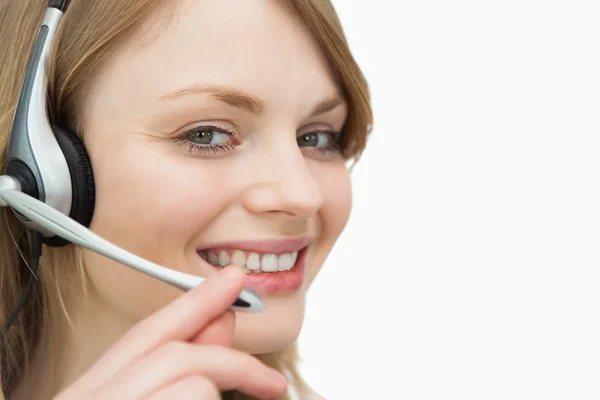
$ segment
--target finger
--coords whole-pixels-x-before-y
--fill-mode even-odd
[[[201,376],[190,376],[174,383],[149,396],[146,400],[220,400],[221,396],[217,387],[209,380]]]
[[[189,340],[195,336],[212,320],[227,310],[240,294],[245,280],[245,274],[240,268],[226,268],[209,278],[197,287],[187,292],[168,305],[134,326],[123,338],[109,349],[76,384],[92,389],[102,384],[121,369],[161,345],[174,340]]]
[[[196,375],[203,376],[213,382],[219,390],[236,390],[263,399],[277,398],[285,393],[287,386],[284,376],[280,373],[266,366],[253,356],[228,348],[216,346],[200,346],[185,342],[170,342],[122,370],[120,374],[107,382],[96,391],[97,398],[105,399],[120,398],[142,398],[160,390],[187,376]]]
[[[232,345],[236,319],[234,313],[228,311],[219,316],[208,325],[194,338],[190,342],[197,344],[212,345],[227,347],[231,347]]]

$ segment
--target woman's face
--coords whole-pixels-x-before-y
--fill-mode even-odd
[[[262,294],[266,309],[261,314],[237,314],[234,347],[256,354],[280,349],[295,341],[302,325],[305,294],[346,223],[351,209],[350,176],[337,146],[339,133],[346,119],[347,108],[331,70],[315,39],[299,20],[276,1],[197,0],[183,2],[170,17],[150,22],[136,39],[122,45],[96,79],[94,87],[83,110],[85,119],[84,139],[95,171],[97,202],[91,230],[134,253],[169,268],[207,278],[219,268],[213,264],[233,264],[247,269],[248,285]],[[95,304],[117,321],[132,323],[159,309],[182,293],[177,289],[87,250],[83,257]]]

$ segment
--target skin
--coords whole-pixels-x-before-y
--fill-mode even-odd
[[[340,98],[341,91],[316,40],[296,16],[275,1],[202,0],[182,2],[173,19],[148,21],[135,40],[123,44],[101,71],[82,110],[84,121],[84,140],[94,168],[97,191],[96,207],[91,229],[107,239],[144,258],[179,271],[207,277],[216,272],[202,265],[196,251],[199,247],[233,241],[310,237],[314,240],[308,249],[305,278],[301,288],[291,293],[262,295],[267,309],[261,314],[235,314],[231,346],[245,353],[258,354],[280,350],[293,343],[301,330],[306,293],[347,222],[352,204],[349,173],[339,151],[320,152],[328,146],[299,146],[297,138],[309,132],[341,130],[347,117],[347,106],[343,101],[325,113],[311,117],[311,112],[323,101]],[[84,264],[91,291],[87,309],[74,313],[75,329],[63,346],[66,363],[63,372],[64,381],[73,381],[125,334],[133,325],[181,297],[181,291],[92,252],[84,251]],[[234,132],[232,149],[203,155],[175,142],[178,136],[185,140],[185,132],[206,124]],[[223,86],[260,99],[264,108],[260,114],[227,103],[204,89],[166,100],[165,95],[198,85]],[[208,335],[218,342],[220,327],[216,325]],[[328,134],[318,134],[324,143],[330,143]],[[220,133],[218,143],[229,137]]]

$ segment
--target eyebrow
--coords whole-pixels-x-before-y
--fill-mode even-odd
[[[213,86],[200,84],[171,92],[160,97],[162,100],[171,100],[180,98],[185,96],[206,93],[231,106],[243,109],[255,114],[261,114],[266,110],[266,105],[264,101],[257,97],[246,94],[241,91],[235,89],[227,86]],[[342,97],[336,94],[318,103],[313,109],[309,117],[310,118],[326,113],[345,103]]]
[[[244,109],[252,113],[257,114],[263,113],[266,107],[265,103],[257,97],[247,95],[240,91],[226,86],[212,86],[200,84],[175,91],[162,96],[161,99],[166,100],[177,99],[189,95],[200,94],[207,93],[215,97],[219,100],[231,106]]]
[[[333,96],[317,104],[311,113],[309,117],[310,118],[329,112],[341,105],[343,105],[345,102],[343,98],[337,95]]]

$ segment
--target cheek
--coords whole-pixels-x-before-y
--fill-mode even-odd
[[[135,149],[126,149],[112,153],[110,157],[98,157],[93,160],[96,173],[97,198],[95,212],[91,227],[97,234],[135,254],[158,264],[186,272],[188,267],[186,252],[190,243],[194,242],[200,233],[227,205],[225,198],[228,189],[212,168],[182,156],[164,156],[165,151],[148,151],[138,144]],[[92,252],[84,251],[84,260],[89,281],[102,302],[134,319],[139,319],[160,308],[181,294],[179,290],[137,271]],[[224,196],[215,200],[214,193]],[[146,160],[153,160],[151,165]]]
[[[319,213],[320,235],[318,243],[315,249],[307,282],[309,285],[317,275],[335,243],[347,224],[352,206],[352,195],[350,175],[344,164],[340,163],[334,167],[315,176],[319,176],[319,182],[323,191],[325,201],[323,206]]]
[[[95,231],[145,254],[151,253],[160,254],[162,248],[155,246],[161,243],[168,245],[178,243],[180,247],[194,238],[227,204],[226,200],[228,188],[222,179],[209,166],[201,165],[199,161],[177,156],[166,156],[157,152],[145,152],[139,149],[122,152],[128,156],[119,158],[119,154],[112,155],[109,163],[104,163],[102,159],[95,163],[97,194],[96,207],[92,227]],[[221,198],[215,198],[215,193],[219,193]],[[151,164],[146,163],[148,159],[153,160]]]
[[[345,166],[340,166],[327,176],[323,184],[325,196],[325,204],[322,211],[323,229],[323,234],[335,236],[334,241],[339,236],[346,225],[348,221],[352,206],[352,193],[350,175]]]

